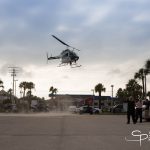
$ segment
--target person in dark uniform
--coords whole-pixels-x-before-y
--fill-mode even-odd
[[[135,102],[133,98],[134,97],[130,97],[127,103],[128,103],[127,106],[127,124],[130,124],[130,117],[132,117],[132,120],[134,124],[136,123],[135,114]]]

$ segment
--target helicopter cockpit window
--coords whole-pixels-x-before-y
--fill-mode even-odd
[[[65,57],[68,57],[70,55],[67,53],[66,52]]]

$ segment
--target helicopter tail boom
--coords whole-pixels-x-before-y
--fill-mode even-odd
[[[48,60],[59,59],[61,58],[57,56],[55,57],[51,57],[53,56],[49,57],[48,56]]]
[[[46,53],[47,58],[47,62],[48,60],[59,59],[60,59],[60,56],[52,56],[52,54],[49,58],[48,53]]]

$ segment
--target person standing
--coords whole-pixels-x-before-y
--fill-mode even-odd
[[[132,117],[132,120],[134,124],[136,123],[135,114],[135,102],[133,98],[134,97],[130,97],[127,103],[127,124],[130,124],[130,117]]]
[[[149,118],[149,113],[150,101],[149,102],[147,98],[143,103],[144,106],[145,104],[145,112],[144,110],[145,114],[145,118]]]
[[[140,119],[140,123],[142,123],[142,104],[143,106],[142,100],[138,100],[136,103],[136,123],[138,120],[139,117]]]

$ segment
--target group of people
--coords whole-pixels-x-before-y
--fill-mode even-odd
[[[142,123],[142,107],[143,103],[142,100],[138,99],[139,100],[136,100],[132,97],[130,97],[128,101],[127,112],[127,124],[130,124],[130,117],[132,117],[132,120],[134,124],[136,124],[138,120],[139,119],[140,119],[140,123]]]

